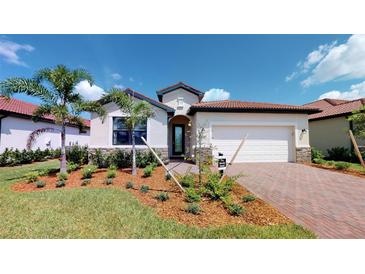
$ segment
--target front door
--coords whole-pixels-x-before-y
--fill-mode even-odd
[[[185,152],[185,128],[183,124],[174,124],[173,127],[173,131],[172,142],[173,148],[172,150],[173,156],[183,156]]]

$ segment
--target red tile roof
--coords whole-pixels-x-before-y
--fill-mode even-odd
[[[303,113],[315,113],[319,111],[319,109],[315,107],[309,107],[293,105],[281,104],[266,103],[254,102],[246,102],[235,100],[223,100],[225,101],[220,101],[202,102],[194,104],[190,107],[190,113],[192,114],[198,111],[236,112],[280,112]]]
[[[351,100],[352,101],[344,100],[324,99],[320,100],[310,103],[303,105],[306,106],[319,107],[321,110],[321,112],[309,115],[309,120],[326,119],[341,116],[345,116],[352,113],[352,111],[357,110],[365,104],[365,98],[361,99]]]
[[[34,110],[39,106],[34,104],[26,102],[16,99],[12,98],[8,99],[4,97],[0,96],[0,111],[4,112],[11,113],[28,116],[31,117],[34,111]],[[54,116],[52,115],[47,115],[43,117],[45,120],[54,121]],[[84,123],[86,127],[90,127],[90,120],[84,119]]]

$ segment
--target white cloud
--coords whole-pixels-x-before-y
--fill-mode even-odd
[[[362,82],[358,84],[351,85],[350,90],[346,91],[341,91],[333,90],[320,95],[319,99],[326,99],[324,98],[336,99],[353,100],[365,97],[365,81]]]
[[[118,80],[122,79],[122,76],[118,73],[112,73],[111,76],[114,80]]]
[[[100,99],[103,94],[105,93],[103,89],[100,87],[96,85],[90,86],[89,82],[87,80],[83,80],[85,81],[82,81],[75,86],[75,90],[85,98],[85,99],[90,100],[96,100]]]
[[[333,46],[310,72],[310,76],[301,82],[304,87],[308,87],[312,85],[342,79],[348,80],[349,79],[357,79],[365,77],[365,35],[352,35],[345,43]]]
[[[230,96],[230,94],[229,92],[224,90],[224,89],[213,88],[204,93],[205,94],[203,100],[204,101],[215,101],[228,100]]]
[[[28,66],[25,62],[21,60],[18,54],[18,51],[24,51],[31,52],[35,49],[31,45],[25,44],[20,44],[10,41],[2,39],[0,39],[0,57],[4,58],[5,61],[12,64],[23,66]]]
[[[120,84],[117,84],[113,86],[115,88],[122,89],[126,88],[124,86]]]

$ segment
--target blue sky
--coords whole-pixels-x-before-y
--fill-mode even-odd
[[[332,98],[354,99],[365,95],[365,45],[364,36],[338,35],[4,35],[0,37],[0,81],[10,77],[30,77],[40,68],[63,64],[71,68],[86,68],[94,77],[96,86],[91,88],[84,84],[78,88],[88,96],[95,97],[100,91],[109,89],[115,85],[133,88],[156,99],[155,91],[179,81],[183,81],[201,90],[210,91],[211,98],[227,98],[227,91],[230,99],[293,104],[303,104],[317,99],[325,93]],[[15,97],[34,102],[38,101],[23,95]]]

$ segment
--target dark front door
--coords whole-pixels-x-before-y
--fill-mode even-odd
[[[183,156],[185,152],[185,128],[183,124],[174,124],[173,127],[172,143],[173,147],[172,152],[174,156]]]

